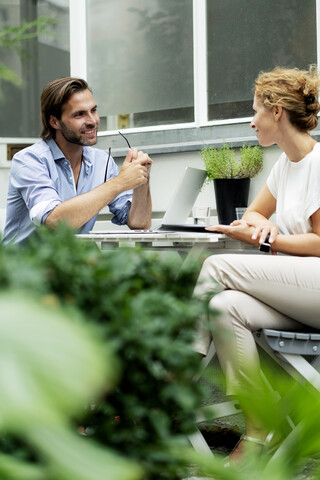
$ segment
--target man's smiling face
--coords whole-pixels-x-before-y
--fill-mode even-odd
[[[85,146],[90,146],[97,143],[97,132],[100,119],[97,110],[97,106],[90,90],[85,90],[74,93],[64,105],[63,104],[61,119],[57,120],[59,127],[56,132],[56,134],[60,133],[66,141],[75,144]]]

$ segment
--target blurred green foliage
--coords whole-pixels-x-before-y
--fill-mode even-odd
[[[47,26],[58,21],[51,18],[40,17],[32,21],[25,21],[19,26],[1,28],[0,33],[0,51],[2,57],[6,54],[11,54],[14,52],[18,54],[20,58],[22,58],[30,54],[25,47],[25,42],[38,37],[42,33],[50,34]],[[20,75],[2,61],[0,61],[0,101],[2,97],[2,82],[5,81],[13,84],[17,86],[22,86],[23,80]]]
[[[15,296],[18,300],[21,292],[36,296],[39,303],[47,306],[48,319],[52,308],[64,308],[67,323],[74,323],[74,311],[80,311],[86,322],[115,359],[110,368],[119,375],[116,386],[110,389],[113,380],[106,383],[103,395],[97,398],[89,383],[88,369],[92,371],[92,383],[95,378],[94,368],[81,359],[83,349],[73,345],[67,337],[61,365],[68,354],[67,346],[70,342],[70,361],[75,367],[74,372],[61,370],[55,374],[62,377],[61,382],[70,382],[70,387],[78,388],[83,380],[87,397],[87,408],[80,409],[68,405],[68,414],[73,413],[74,428],[81,424],[87,427],[88,437],[76,438],[84,447],[83,455],[92,442],[118,453],[140,465],[144,469],[147,480],[180,478],[188,462],[182,457],[174,453],[181,446],[190,448],[187,437],[194,429],[196,412],[204,398],[204,387],[193,380],[200,370],[200,357],[192,349],[197,319],[204,309],[204,305],[191,296],[198,271],[193,267],[180,271],[180,261],[166,260],[133,248],[102,252],[92,243],[77,239],[67,227],[61,226],[55,233],[41,227],[25,247],[10,245],[0,248],[0,290],[16,291]],[[51,441],[55,433],[40,425],[33,430],[32,445],[39,450],[42,434]],[[56,344],[48,331],[48,342],[53,341],[51,350],[45,343],[38,357],[39,368],[46,368],[46,354],[53,356]],[[45,332],[47,317],[43,314],[43,328]],[[65,392],[68,399],[68,389],[58,387],[60,392]],[[53,406],[62,399],[52,397]],[[49,380],[47,388],[56,391]],[[51,449],[49,456],[58,451],[56,447]],[[21,312],[20,318],[28,323]],[[114,479],[110,474],[103,478]],[[44,442],[46,453],[48,445]]]
[[[0,408],[0,479],[8,480],[101,480],[107,471],[110,479],[119,479],[138,480],[142,474],[142,469],[137,465],[129,462],[109,450],[97,445],[87,445],[83,438],[78,434],[73,422],[74,415],[82,413],[84,403],[88,401],[88,392],[94,397],[101,397],[101,393],[112,388],[116,379],[115,363],[106,345],[98,339],[96,335],[75,310],[66,311],[56,306],[46,307],[30,292],[24,292],[12,289],[8,291],[4,290],[0,295],[0,389],[1,393]]]
[[[218,454],[213,458],[193,452],[186,452],[186,457],[197,466],[197,472],[199,476],[219,480],[320,480],[320,438],[319,434],[320,420],[319,412],[320,408],[320,392],[309,384],[300,384],[290,377],[286,376],[274,365],[268,364],[268,376],[272,383],[272,390],[266,385],[263,394],[252,389],[239,393],[239,398],[242,404],[256,416],[267,431],[274,433],[274,441],[264,447],[253,445],[249,445],[252,449],[247,458],[238,464],[226,463],[226,458]]]
[[[267,431],[275,431],[284,441],[274,457],[267,449],[255,453],[241,466],[225,466],[225,457],[200,455],[189,446],[188,435],[194,431],[195,413],[204,401],[205,393],[202,383],[195,381],[201,370],[200,359],[192,349],[196,320],[205,312],[205,305],[191,297],[199,266],[180,270],[180,263],[171,257],[167,259],[132,248],[101,252],[94,243],[78,239],[62,224],[55,233],[41,227],[24,248],[14,245],[0,246],[0,389],[0,478],[6,480],[126,480],[145,479],[150,480],[181,479],[193,475],[220,480],[320,480],[319,456],[320,394],[315,389],[300,385],[268,366],[268,378],[282,399],[278,401],[268,387],[264,392],[246,391],[241,400],[262,422]],[[287,420],[289,416],[298,426],[291,435]],[[80,424],[86,428],[87,436],[78,435],[77,429]]]

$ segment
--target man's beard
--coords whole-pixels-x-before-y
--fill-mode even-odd
[[[78,145],[84,146],[88,146],[93,145],[97,143],[97,137],[96,137],[94,142],[92,138],[87,140],[83,138],[81,134],[77,134],[74,130],[69,129],[64,123],[64,122],[60,120],[59,123],[61,128],[61,132],[64,138],[69,142]],[[94,129],[95,127],[91,128]]]

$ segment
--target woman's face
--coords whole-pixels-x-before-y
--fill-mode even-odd
[[[273,109],[268,110],[261,101],[260,99],[255,96],[254,98],[253,109],[255,113],[252,121],[251,122],[251,127],[255,130],[258,141],[261,146],[268,146],[273,145],[276,141],[277,123],[273,113]]]

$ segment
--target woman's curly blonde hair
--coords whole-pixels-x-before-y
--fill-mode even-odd
[[[308,71],[295,68],[283,68],[277,67],[269,72],[261,72],[255,82],[255,87],[254,92],[256,96],[264,105],[267,109],[271,109],[274,105],[280,105],[287,111],[291,123],[301,131],[305,132],[314,129],[318,124],[318,117],[317,115],[320,110],[320,106],[318,98],[319,94],[320,80],[317,66],[311,65]]]

